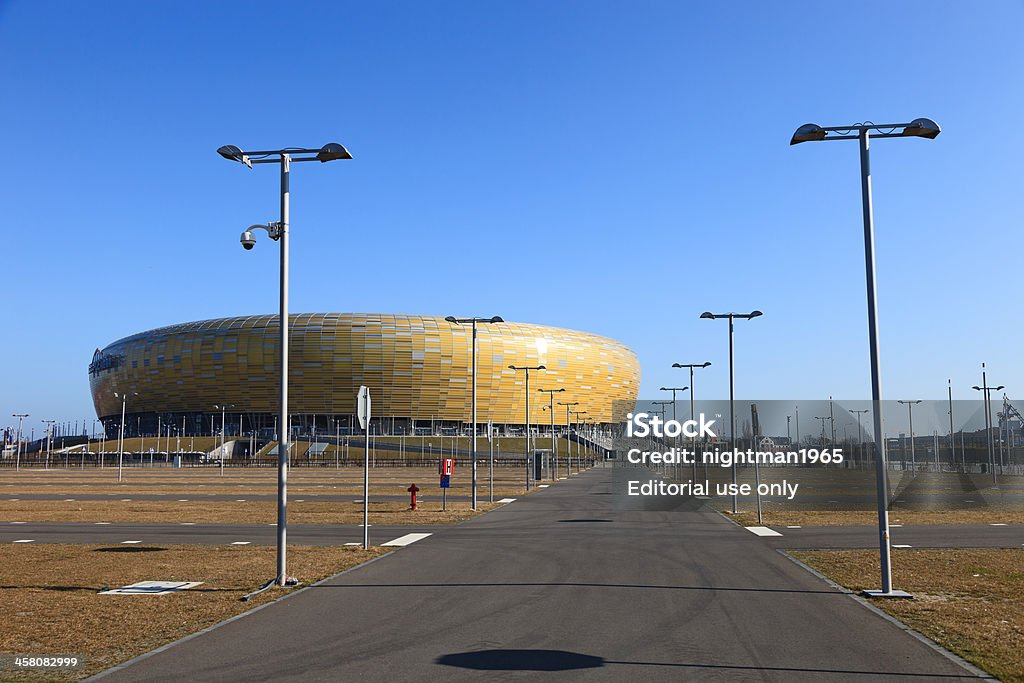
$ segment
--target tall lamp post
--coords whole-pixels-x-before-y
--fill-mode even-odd
[[[54,433],[54,426],[58,422],[55,420],[43,420],[41,421],[47,425],[47,449],[44,469],[48,469],[49,464],[49,460],[51,456]]]
[[[700,364],[689,364],[673,363],[672,368],[688,368],[690,377],[690,420],[695,419],[694,378],[694,368],[705,368],[710,366],[712,362],[708,361]],[[696,481],[696,458],[697,436],[692,437],[692,448],[694,452],[693,460],[692,473],[693,481]]]
[[[220,476],[224,475],[225,446],[226,434],[226,409],[235,407],[233,403],[230,405],[214,405],[214,409],[219,409],[222,413],[221,447],[220,459]]]
[[[730,448],[735,453],[736,448],[735,425],[735,407],[734,402],[735,398],[734,367],[734,320],[738,318],[748,320],[764,315],[761,311],[755,310],[746,314],[731,313],[715,314],[706,311],[700,315],[700,319],[728,319],[730,377]],[[737,495],[736,491],[737,473],[735,458],[733,458],[731,469],[731,477],[733,486],[732,503],[732,513],[737,514]]]
[[[118,482],[122,482],[123,452],[124,424],[126,413],[126,402],[128,393],[122,393],[114,392],[113,396],[122,398],[122,410],[121,419],[119,427],[119,435],[118,450],[119,454],[118,463]],[[130,395],[134,396],[138,396],[138,392],[131,392]]]
[[[581,460],[582,456],[582,445],[578,443],[577,452],[577,473],[581,472],[582,468]],[[576,422],[578,426],[582,424],[583,419],[578,416],[586,415],[588,411],[572,411],[572,415],[576,416]]]
[[[565,388],[553,389],[546,389],[540,388],[537,392],[549,394],[549,405],[547,408],[550,413],[550,424],[553,465],[551,469],[553,479],[557,474],[557,444],[555,435],[554,410],[554,403],[553,399],[555,393],[561,393],[565,391]]]
[[[472,487],[472,509],[477,510],[477,413],[476,390],[477,366],[477,323],[483,323],[487,324],[504,323],[503,319],[497,315],[490,318],[458,318],[454,316],[449,316],[444,319],[451,324],[459,324],[472,323],[472,359],[471,363],[472,383],[472,406],[471,410],[472,428],[471,451]]]
[[[571,429],[572,425],[571,414],[571,407],[579,405],[578,401],[574,402],[559,402],[558,405],[566,407],[566,422],[567,444],[567,476],[571,476]]]
[[[955,445],[954,428],[953,405],[951,383],[951,379],[947,379],[948,391],[948,396],[949,408],[948,412],[950,427],[951,466],[955,468]]]
[[[531,445],[532,435],[530,417],[530,391],[529,387],[530,371],[542,371],[546,370],[546,366],[542,365],[532,366],[523,366],[509,365],[508,368],[514,371],[524,371],[525,375],[525,391],[526,399],[525,403],[526,417],[526,451],[525,455],[527,471],[526,482],[527,491],[529,490],[531,479],[534,473],[531,470],[531,456],[532,452]]]
[[[859,460],[863,463],[863,440],[861,422],[861,417],[863,414],[868,412],[868,409],[861,409],[859,410],[851,410],[849,411],[857,414],[858,424],[857,438],[859,449]]]
[[[859,141],[866,277],[869,340],[871,371],[873,423],[876,452],[876,495],[879,521],[878,526],[882,585],[880,590],[864,591],[868,595],[874,597],[908,597],[908,592],[892,590],[890,539],[887,506],[886,455],[882,417],[878,325],[876,302],[877,291],[875,278],[874,235],[869,149],[870,138],[915,137],[934,139],[941,131],[939,125],[927,118],[918,118],[909,123],[877,125],[868,123],[837,127],[822,127],[816,124],[805,124],[797,129],[790,141],[791,145],[812,141],[854,139]]]
[[[16,451],[16,472],[20,471],[20,456],[22,444],[22,431],[23,419],[29,416],[29,414],[12,414],[12,417],[17,417],[19,421],[18,425],[18,441]]]
[[[1002,384],[996,387],[989,387],[987,384],[987,373],[985,369],[985,363],[982,363],[983,373],[983,383],[982,387],[976,386],[971,387],[975,390],[982,391],[983,393],[985,417],[986,437],[989,465],[992,472],[992,479],[993,483],[997,482],[995,463],[994,450],[992,443],[991,410],[990,403],[991,392],[995,391],[999,391],[1005,388]]]
[[[907,405],[909,418],[910,442],[910,446],[912,467],[912,471],[915,477],[916,475],[916,457],[912,413],[913,405],[920,404],[922,400],[898,400],[897,402],[902,405]]]
[[[290,163],[317,161],[322,163],[352,158],[347,149],[338,143],[329,143],[318,149],[294,148],[245,152],[233,145],[223,146],[216,151],[226,159],[243,164],[251,168],[253,164],[280,164],[280,220],[263,225],[254,225],[242,233],[240,241],[244,249],[251,250],[255,244],[254,229],[264,229],[271,239],[280,243],[280,312],[279,318],[280,346],[280,410],[281,437],[278,444],[278,511],[277,534],[277,575],[274,581],[280,586],[297,583],[286,575],[287,515],[287,460],[289,432],[288,405],[288,351],[289,333],[288,302],[290,182]]]

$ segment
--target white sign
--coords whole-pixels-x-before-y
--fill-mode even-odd
[[[357,415],[360,426],[363,430],[367,430],[371,414],[371,400],[368,387],[364,386],[360,386],[357,396]]]

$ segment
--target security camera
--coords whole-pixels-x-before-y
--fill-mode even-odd
[[[256,243],[255,237],[253,233],[247,230],[241,234],[240,241],[244,249],[249,250],[253,249]]]

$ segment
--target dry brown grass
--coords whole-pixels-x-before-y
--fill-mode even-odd
[[[912,592],[914,600],[876,600],[874,604],[960,656],[1007,682],[1024,682],[1024,549],[980,549],[910,550],[894,550],[893,570],[895,587]],[[794,556],[844,586],[856,591],[878,587],[878,552],[865,550],[792,551]]]
[[[1013,524],[1024,524],[1024,509],[1004,507],[992,507],[973,510],[892,510],[889,514],[889,523],[909,525],[934,525],[987,524],[995,522]],[[828,526],[851,525],[873,526],[877,524],[877,512],[870,511],[787,510],[775,511],[767,510],[762,513],[763,525],[768,526],[800,525],[805,526]],[[724,510],[725,514],[741,525],[748,526],[758,524],[756,512],[742,511],[734,515]]]
[[[0,652],[15,654],[76,654],[85,657],[86,668],[62,674],[0,671],[3,680],[75,679],[92,674],[281,596],[286,591],[274,588],[243,604],[240,598],[272,577],[276,571],[275,548],[260,546],[233,547],[176,545],[141,547],[45,544],[47,545],[0,545]],[[373,547],[368,552],[357,548],[293,546],[289,548],[289,573],[308,583],[323,578],[383,554],[387,550]],[[202,585],[184,592],[161,596],[107,596],[96,593],[103,588],[121,586],[145,580],[203,581]]]
[[[275,500],[247,501],[217,501],[191,500],[187,502],[167,501],[106,501],[86,500],[69,502],[48,500],[0,500],[0,520],[30,522],[192,523],[207,524],[269,524],[276,521],[277,509]],[[371,496],[369,508],[369,522],[375,525],[431,525],[456,523],[495,508],[498,504],[480,503],[477,511],[471,510],[469,501],[449,501],[443,513],[440,500],[419,505],[418,511],[410,511],[407,503],[392,501],[374,502]],[[296,502],[293,498],[288,505],[288,521],[294,524],[362,524],[362,504],[351,502]]]

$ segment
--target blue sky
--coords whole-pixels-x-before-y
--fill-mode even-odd
[[[1018,2],[961,3],[865,3],[850,12],[798,3],[576,2],[200,3],[0,1],[0,121],[6,158],[0,169],[5,289],[1,410],[69,420],[93,417],[85,370],[94,349],[133,332],[182,321],[276,310],[276,250],[265,240],[248,254],[237,246],[241,228],[277,217],[277,178],[272,166],[247,170],[214,154],[222,143],[254,148],[343,142],[356,159],[327,165],[299,164],[293,174],[292,309],[501,316],[607,334],[630,345],[642,360],[644,397],[686,379],[671,363],[713,361],[697,388],[706,398],[727,396],[726,324],[697,319],[701,310],[763,310],[765,317],[737,324],[737,393],[772,399],[869,396],[863,258],[856,143],[787,145],[795,127],[932,117],[944,127],[938,140],[881,140],[873,145],[883,376],[887,398],[942,398],[951,376],[957,398],[970,398],[983,360],[1013,395],[1024,382],[1020,360],[1021,294],[1015,279],[1023,254],[1020,160],[1024,155],[1021,32],[1024,6]]]

